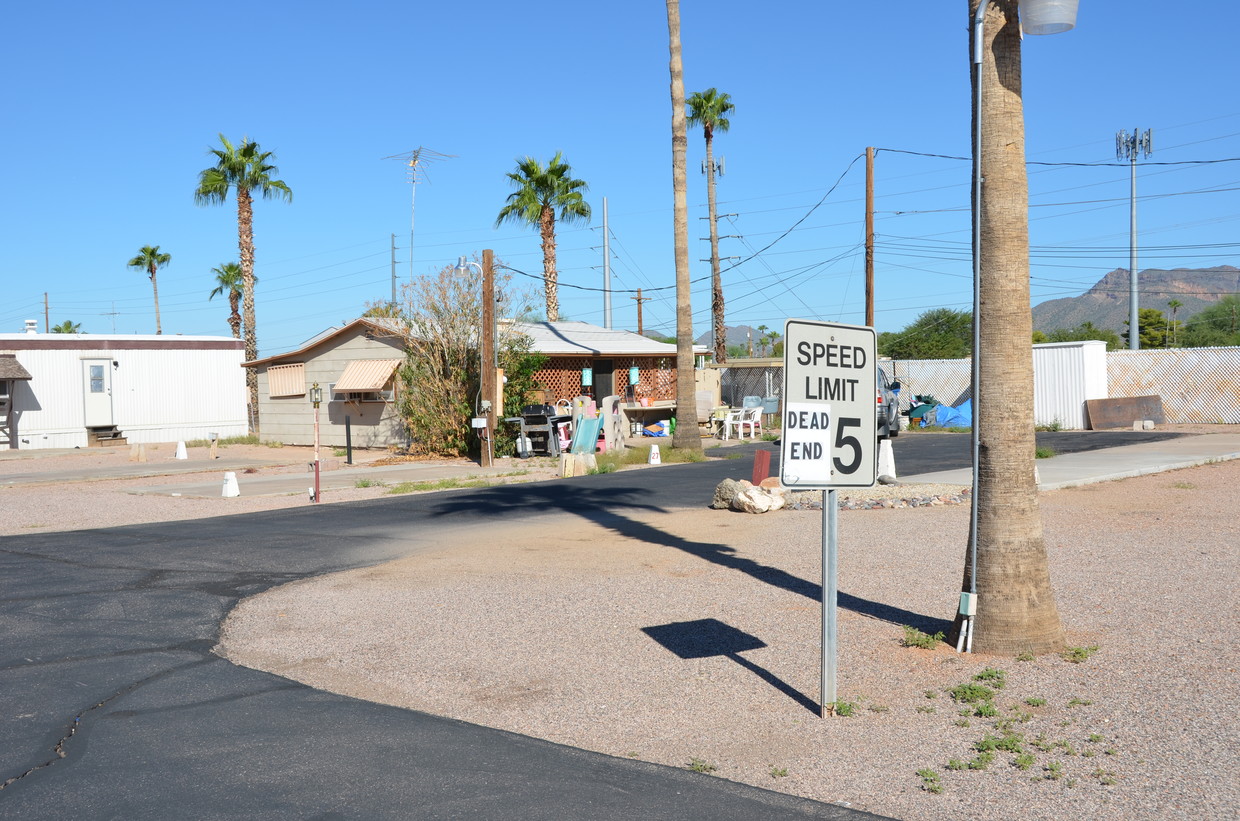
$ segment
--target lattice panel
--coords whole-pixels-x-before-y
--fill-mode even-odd
[[[629,368],[636,366],[640,370],[636,395],[654,400],[676,400],[676,381],[675,360],[670,357],[613,357],[614,383],[617,394],[623,395],[629,384]],[[583,388],[581,381],[582,368],[590,365],[590,359],[566,357],[552,357],[535,376],[535,380],[548,394],[548,401],[569,400],[582,394]]]
[[[1167,423],[1240,423],[1240,347],[1196,348],[1157,350],[1127,350],[1107,352],[1108,393],[1111,398],[1160,395]]]

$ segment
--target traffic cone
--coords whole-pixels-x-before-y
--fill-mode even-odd
[[[180,460],[184,460],[188,459],[186,445],[184,441],[179,441],[177,445],[175,456],[174,458]]]
[[[224,475],[224,480],[222,492],[222,497],[227,498],[240,497],[239,488],[235,472],[226,472]]]
[[[661,458],[659,445],[655,444],[651,446],[648,463],[650,465],[661,465]]]

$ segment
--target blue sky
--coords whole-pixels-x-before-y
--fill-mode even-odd
[[[635,289],[644,288],[646,329],[675,330],[667,22],[663,2],[583,3],[252,2],[231,18],[230,8],[154,2],[47,2],[9,8],[0,63],[5,77],[0,142],[10,163],[2,198],[4,300],[0,305],[0,331],[19,331],[24,318],[42,319],[46,291],[53,324],[69,318],[91,333],[154,333],[150,281],[124,264],[144,244],[157,244],[174,259],[158,276],[164,333],[227,335],[227,300],[208,301],[213,267],[236,258],[235,206],[198,208],[191,196],[217,134],[252,137],[272,152],[295,200],[256,204],[258,330],[263,353],[284,351],[390,294],[389,235],[396,234],[399,277],[408,278],[411,189],[401,163],[383,158],[421,147],[456,157],[434,162],[417,190],[412,271],[420,275],[487,247],[522,272],[541,273],[538,233],[513,226],[491,227],[510,190],[505,175],[523,155],[546,159],[560,149],[589,188],[595,219],[559,231],[562,315],[602,325],[601,269],[602,196],[609,201],[615,327],[636,328]],[[967,2],[846,3],[792,2],[770,4],[682,1],[686,90],[726,90],[737,106],[730,131],[715,140],[728,171],[718,184],[723,256],[749,257],[804,220],[772,247],[724,276],[728,323],[778,327],[789,317],[861,323],[863,305],[863,151],[876,145],[876,327],[897,331],[927,307],[970,307],[969,162],[903,153],[969,156]],[[1076,31],[1025,40],[1023,73],[1029,161],[1112,163],[1117,130],[1154,129],[1153,163],[1240,157],[1240,120],[1234,50],[1240,7],[1224,2],[1190,15],[1144,0],[1121,5],[1083,0]],[[1034,301],[1077,294],[1128,259],[1128,167],[1034,167],[1030,173]],[[1182,166],[1143,165],[1139,173],[1140,268],[1239,264],[1240,190],[1240,174],[1240,163]],[[695,280],[709,275],[704,178],[701,130],[689,133],[691,255]],[[706,281],[693,293],[695,335],[710,326]]]

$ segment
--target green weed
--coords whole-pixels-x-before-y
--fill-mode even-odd
[[[1002,670],[989,667],[974,675],[973,679],[976,681],[984,681],[989,682],[992,687],[997,690],[1004,688],[1006,683],[1005,679],[1006,673]]]
[[[958,685],[948,690],[948,694],[957,702],[973,704],[992,700],[995,695],[995,691],[989,687],[983,685],[966,683]]]
[[[1040,707],[1045,706],[1047,702],[1046,699],[1038,697],[1033,697],[1025,699],[1024,703],[1031,707]]]
[[[957,719],[954,723],[957,727],[967,728],[971,726],[971,722],[967,719]]]
[[[1062,762],[1057,761],[1050,761],[1045,766],[1046,775],[1045,777],[1050,780],[1057,780],[1063,777],[1064,773]]]
[[[901,627],[905,633],[900,646],[909,647],[915,647],[923,649],[933,649],[945,639],[945,633],[941,631],[931,635],[911,626],[905,625]]]
[[[1080,706],[1089,706],[1094,703],[1090,700],[1073,697],[1067,702],[1066,706],[1069,708]]]
[[[491,484],[487,479],[480,479],[466,480],[450,478],[438,480],[417,482],[403,482],[392,486],[386,493],[396,495],[424,491],[486,487]]]
[[[917,775],[922,779],[922,789],[933,794],[938,794],[942,793],[944,788],[941,782],[939,774],[936,771],[928,769],[922,769],[917,771]]]
[[[1099,646],[1096,645],[1087,647],[1069,647],[1060,654],[1061,658],[1071,663],[1083,663],[1099,650]]]
[[[363,478],[355,481],[355,487],[359,488],[378,487],[383,487],[384,483],[378,480]]]
[[[1030,753],[1023,753],[1013,758],[1012,765],[1021,770],[1029,770],[1036,762],[1035,756]]]
[[[771,765],[769,773],[772,778],[783,778],[788,776],[788,772],[787,768],[779,768]]]
[[[1027,662],[1034,661],[1036,657],[1035,658],[1034,654],[1028,651],[1023,651],[1015,657],[1015,660],[1019,662]]]
[[[710,773],[716,771],[717,767],[713,764],[703,759],[691,757],[687,768],[695,772],[702,773]]]
[[[1052,458],[1058,454],[1053,448],[1043,446],[1035,447],[1035,458],[1042,459]]]
[[[832,712],[836,715],[842,717],[852,717],[856,712],[858,708],[858,704],[854,702],[841,701],[831,702]]]
[[[932,714],[936,713],[936,708],[932,706],[928,705],[919,705],[915,710],[920,713]]]

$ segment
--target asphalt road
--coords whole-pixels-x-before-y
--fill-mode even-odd
[[[485,517],[544,521],[549,532],[563,515],[613,516],[626,509],[701,506],[723,475],[748,476],[752,460],[738,459],[533,484],[329,505],[196,521],[8,537],[0,548],[0,636],[0,817],[11,819],[77,818],[518,819],[857,819],[877,816],[791,797],[675,768],[609,757],[469,724],[324,693],[266,673],[240,668],[212,654],[221,621],[238,599],[286,582],[339,569],[373,564],[451,542],[454,530]]]
[[[283,583],[346,568],[370,565],[451,543],[455,530],[481,520],[537,521],[553,533],[557,517],[570,515],[612,520],[628,509],[672,509],[705,505],[720,479],[750,477],[753,450],[775,446],[763,442],[728,449],[740,458],[551,482],[317,506],[196,521],[5,537],[0,553],[0,775],[0,818],[196,818],[643,819],[874,818],[843,807],[812,802],[673,768],[609,757],[455,721],[324,693],[266,673],[240,668],[212,654],[221,621],[238,599]],[[904,434],[893,443],[901,476],[968,465],[968,435]],[[1165,438],[1166,433],[1039,433],[1039,440],[1062,452]]]

